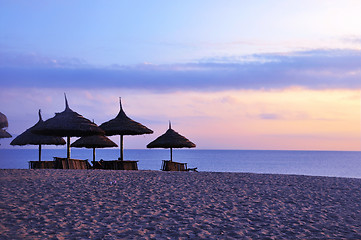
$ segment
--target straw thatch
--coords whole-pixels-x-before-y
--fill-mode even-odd
[[[120,135],[120,160],[124,160],[123,153],[123,136],[126,135],[133,135],[152,134],[153,132],[152,130],[137,122],[131,119],[127,116],[123,110],[121,102],[121,98],[119,98],[120,106],[120,110],[118,114],[115,118],[100,125],[100,129],[101,128],[105,131],[105,135],[110,136],[116,135]]]
[[[177,132],[172,129],[171,127],[171,123],[169,121],[169,129],[162,135],[147,145],[147,148],[170,148],[170,160],[172,163],[173,157],[173,148],[193,148],[197,146],[185,137],[181,135]]]
[[[147,145],[147,148],[193,148],[197,146],[185,137],[181,135],[177,132],[172,129],[170,123],[169,125],[169,129],[162,135]]]
[[[0,112],[0,129],[3,128],[7,128],[8,126],[8,121],[6,115],[4,115],[4,114]]]
[[[36,134],[32,132],[32,128],[33,129],[41,127],[44,122],[42,119],[41,115],[41,111],[39,109],[39,119],[37,123],[33,126],[15,138],[10,144],[13,145],[65,145],[66,143],[63,138],[55,136],[51,136]]]
[[[73,143],[72,142],[71,147],[75,147],[80,148],[84,147],[87,148],[92,148],[93,150],[93,167],[95,164],[95,148],[102,148],[113,147],[117,147],[117,144],[115,143],[105,136],[101,135],[95,135],[91,136],[85,136],[80,138]]]
[[[118,145],[111,140],[105,136],[99,135],[94,135],[92,136],[85,136],[80,138],[73,143],[72,142],[71,147],[75,147],[80,148],[84,147],[87,148],[101,148],[114,147],[118,147]]]
[[[120,110],[118,114],[115,118],[100,125],[101,126],[99,127],[105,131],[105,135],[109,136],[118,135],[137,135],[148,134],[152,134],[153,132],[152,130],[137,122],[131,119],[127,116],[123,110],[121,102],[121,98],[120,100]]]
[[[60,113],[56,113],[54,117],[47,120],[39,127],[33,129],[32,132],[38,134],[66,137],[74,137],[74,136],[78,137],[94,135],[99,134],[104,136],[104,131],[96,125],[96,124],[85,118],[81,115],[77,113],[70,109],[67,100],[65,96],[65,102],[66,106],[64,111]]]
[[[63,138],[55,136],[40,135],[32,132],[32,129],[40,128],[44,122],[42,119],[41,115],[41,111],[39,109],[39,119],[37,123],[32,127],[28,129],[24,132],[15,138],[10,144],[13,145],[21,145],[19,146],[26,145],[38,145],[39,153],[39,163],[41,160],[41,146],[44,145],[65,145],[66,143]]]
[[[2,129],[0,129],[0,138],[11,138],[12,137],[6,130]]]
[[[96,124],[85,118],[81,115],[75,112],[70,109],[67,101],[66,94],[65,97],[65,104],[66,106],[64,111],[60,113],[56,113],[54,117],[47,120],[39,127],[33,129],[32,132],[38,134],[50,135],[55,136],[67,137],[67,158],[70,159],[70,137],[78,136],[77,137],[96,135],[104,135],[104,131],[96,125]]]

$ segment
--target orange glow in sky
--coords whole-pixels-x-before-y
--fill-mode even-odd
[[[189,135],[198,140],[200,148],[240,149],[271,149],[324,150],[360,150],[361,144],[360,131],[360,103],[361,95],[360,90],[310,90],[291,88],[292,89],[269,91],[235,91],[212,93],[192,93],[184,94],[180,93],[170,98],[175,101],[168,102],[169,106],[175,106],[168,111],[176,120],[177,126]]]
[[[361,109],[361,90],[312,90],[300,88],[289,88],[281,90],[232,90],[213,92],[191,91],[185,91],[165,93],[157,93],[144,91],[114,90],[73,90],[68,92],[69,103],[72,109],[99,124],[115,117],[119,110],[118,97],[122,95],[123,107],[128,116],[154,130],[154,134],[135,137],[127,136],[126,148],[134,148],[141,149],[155,137],[162,134],[168,128],[168,120],[172,121],[173,128],[196,143],[198,149],[260,149],[283,150],[361,150]],[[57,94],[58,90],[47,89],[43,91],[32,90],[8,92],[9,96],[17,100],[13,104],[24,104],[23,116],[16,119],[10,119],[13,112],[18,113],[17,108],[8,113],[10,123],[8,131],[15,134],[19,134],[26,129],[18,128],[18,132],[14,131],[17,124],[31,127],[37,120],[37,109],[42,108],[44,120],[54,116],[54,112],[61,112],[64,107],[62,96]],[[119,141],[117,137],[113,141]]]

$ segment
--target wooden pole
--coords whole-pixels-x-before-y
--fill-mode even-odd
[[[172,148],[170,148],[170,160],[172,163],[172,154],[173,156],[172,152]]]
[[[41,149],[41,144],[39,144],[39,162],[41,162],[41,153],[42,147]]]
[[[124,160],[123,147],[123,135],[120,135],[120,160],[123,161]]]
[[[70,159],[70,136],[67,136],[67,159]]]
[[[93,149],[93,167],[95,164],[95,146]]]

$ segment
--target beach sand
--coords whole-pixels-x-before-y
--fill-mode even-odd
[[[236,173],[134,171],[76,170],[0,170],[0,239],[240,239],[361,239],[361,179],[356,179],[287,175]]]

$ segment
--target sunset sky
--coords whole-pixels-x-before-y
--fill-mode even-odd
[[[119,110],[118,98],[122,97],[123,107],[128,116],[152,129],[155,133],[151,135],[125,137],[125,148],[143,149],[151,141],[166,131],[170,120],[174,129],[194,142],[199,149],[330,150],[361,150],[361,1],[356,0],[320,1],[267,0],[263,1],[193,1],[189,0],[177,1],[44,1],[0,1],[0,111],[8,116],[9,124],[7,131],[15,137],[36,123],[38,109],[42,110],[43,118],[47,119],[64,110],[64,94],[66,92],[71,109],[100,125],[115,117]],[[1,148],[14,148],[8,144],[12,139],[0,139]]]

